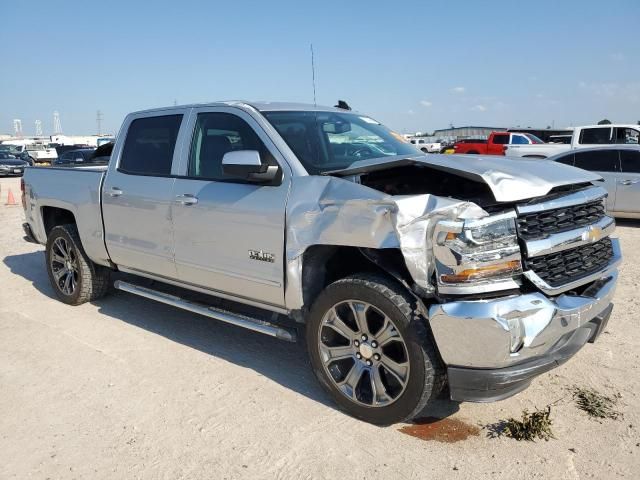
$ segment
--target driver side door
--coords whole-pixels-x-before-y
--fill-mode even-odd
[[[191,120],[191,144],[183,150],[182,174],[176,178],[173,188],[172,216],[175,234],[175,261],[179,280],[183,282],[239,299],[257,300],[261,303],[279,307],[284,307],[284,254],[285,208],[291,177],[289,169],[278,151],[256,121],[244,111],[231,107],[209,107],[194,110]],[[225,175],[222,170],[222,160],[225,153],[241,150],[257,150],[263,163],[279,166],[277,180],[269,184],[261,184]]]

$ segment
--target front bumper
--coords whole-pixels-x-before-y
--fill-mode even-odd
[[[601,313],[582,326],[560,338],[555,347],[545,355],[536,359],[532,359],[524,363],[500,369],[480,369],[457,367],[449,367],[447,372],[451,399],[455,401],[480,402],[489,402],[501,400],[514,395],[528,387],[532,379],[537,376],[559,366],[568,360],[575,354],[588,342],[593,343],[606,326],[613,308],[613,304],[609,304]]]
[[[620,260],[618,240],[612,239],[615,244],[616,255],[609,267],[590,280],[592,284],[578,295],[568,293],[552,297],[539,292],[490,300],[461,301],[432,305],[429,309],[429,321],[442,358],[448,369],[452,397],[458,400],[489,401],[510,396],[525,388],[531,379],[565,361],[578,351],[587,341],[595,339],[594,330],[600,331],[609,314],[617,280],[617,264]],[[522,345],[514,354],[511,350],[514,320],[519,323]]]

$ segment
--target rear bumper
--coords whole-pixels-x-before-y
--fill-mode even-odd
[[[567,334],[559,340],[556,347],[542,357],[530,360],[524,363],[501,369],[479,369],[459,367],[448,367],[448,374],[449,386],[451,399],[457,401],[482,402],[490,402],[505,399],[527,388],[533,378],[561,365],[572,357],[588,342],[594,343],[607,324],[613,308],[613,304],[609,304],[605,310],[588,322],[572,332]]]

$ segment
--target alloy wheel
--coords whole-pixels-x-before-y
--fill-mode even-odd
[[[369,303],[355,300],[348,300],[336,304],[326,312],[320,324],[318,339],[318,345],[321,361],[337,389],[350,400],[367,407],[386,407],[398,399],[407,387],[410,372],[408,353],[404,339],[389,317],[380,310]]]
[[[53,277],[57,286],[62,293],[69,296],[73,294],[77,288],[79,271],[77,254],[74,247],[63,237],[57,237],[52,246],[50,258],[50,266]]]

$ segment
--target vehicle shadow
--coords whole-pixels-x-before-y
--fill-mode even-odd
[[[243,329],[113,289],[110,295],[93,303],[99,307],[99,312],[116,320],[130,324],[202,352],[255,371],[285,387],[331,408],[338,407],[320,386],[311,370],[304,345],[304,330],[299,328],[298,343],[290,343]],[[4,257],[4,262],[13,273],[29,280],[37,291],[50,298],[56,298],[44,267],[44,253],[40,251]],[[445,392],[417,416],[445,418],[459,411],[459,404],[450,400]],[[116,278],[122,278],[143,285],[150,281],[116,273]]]

